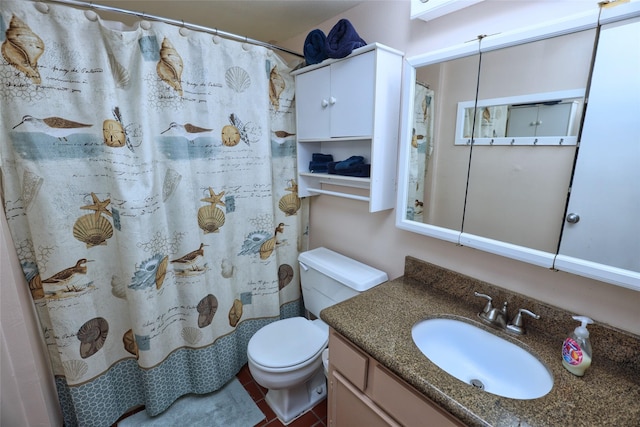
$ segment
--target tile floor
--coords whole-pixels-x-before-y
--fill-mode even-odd
[[[240,382],[266,417],[264,421],[254,427],[282,427],[283,425],[278,419],[265,400],[265,395],[267,390],[256,383],[250,373],[248,366],[246,364],[236,376]],[[325,399],[305,414],[288,425],[290,427],[327,427],[327,400]]]

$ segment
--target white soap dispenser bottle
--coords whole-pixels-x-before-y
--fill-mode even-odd
[[[587,324],[594,324],[593,320],[584,316],[573,316],[573,319],[581,322],[581,326],[578,327],[564,340],[562,348],[562,364],[568,371],[577,376],[583,376],[586,369],[591,365],[592,355],[592,350],[589,338],[589,332],[586,327]]]

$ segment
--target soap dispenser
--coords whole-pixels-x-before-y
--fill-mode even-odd
[[[591,364],[592,350],[589,338],[589,332],[586,327],[587,324],[594,324],[593,320],[584,316],[573,316],[573,319],[581,322],[581,326],[577,327],[564,341],[562,348],[562,364],[568,371],[577,376],[583,376],[585,371]]]

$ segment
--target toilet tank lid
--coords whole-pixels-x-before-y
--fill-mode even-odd
[[[365,291],[388,280],[388,275],[384,272],[338,253],[323,247],[300,253],[298,259],[300,263],[332,278],[337,281],[346,285],[360,292]]]

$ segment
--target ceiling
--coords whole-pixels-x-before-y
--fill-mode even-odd
[[[166,0],[95,0],[93,4],[99,4],[183,21],[187,23],[213,28],[247,37],[253,39],[276,44],[299,34],[363,2],[361,1],[335,0]],[[103,19],[120,21],[129,25],[140,19],[135,16],[98,11]]]

